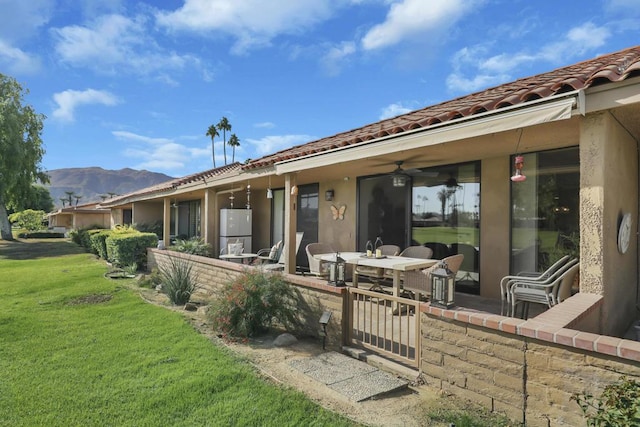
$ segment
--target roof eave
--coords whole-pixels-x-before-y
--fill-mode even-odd
[[[355,145],[351,145],[308,155],[294,159],[283,160],[275,164],[276,174],[280,175],[325,166],[390,154],[398,151],[400,143],[403,151],[492,133],[510,130],[541,123],[571,118],[574,108],[579,105],[579,90],[552,97],[537,100],[511,107],[506,107],[499,110],[480,113],[473,116],[465,117],[412,130],[399,134],[390,135],[374,139]]]

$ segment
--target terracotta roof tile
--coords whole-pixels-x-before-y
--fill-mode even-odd
[[[373,139],[426,127],[436,124],[516,105],[606,83],[621,81],[631,77],[640,75],[640,45],[544,73],[521,79],[465,96],[434,105],[396,117],[371,124],[277,152],[252,161],[241,167],[246,170],[266,167],[284,160],[293,159],[337,148],[366,142]]]
[[[168,181],[133,192],[104,201],[98,206],[113,206],[124,203],[128,203],[131,198],[158,193],[178,188],[183,185],[212,178],[219,178],[238,170],[240,170],[241,164],[237,162],[231,164],[212,169],[178,178]]]

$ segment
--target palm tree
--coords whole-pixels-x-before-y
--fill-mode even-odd
[[[66,206],[67,199],[65,198],[60,198],[59,200],[62,202],[63,206],[64,209]]]
[[[240,146],[240,143],[238,138],[235,134],[231,134],[228,144],[228,145],[232,147],[232,163],[235,163],[235,149]]]
[[[67,194],[67,199],[70,207],[71,205],[72,207],[72,199],[75,193],[74,191],[65,191],[65,194]]]
[[[444,188],[438,192],[437,196],[441,203],[441,220],[444,224],[445,216],[446,205],[448,198],[449,200],[450,195],[449,191],[445,188]]]
[[[220,121],[217,125],[217,129],[223,131],[223,141],[224,159],[225,165],[227,164],[226,149],[226,143],[227,145],[226,136],[226,132],[231,130],[232,127],[227,118],[223,116]]]
[[[211,145],[212,149],[213,167],[216,168],[215,157],[214,142],[214,138],[219,135],[219,134],[215,125],[210,125],[205,135],[211,137],[211,141],[212,141]]]
[[[76,208],[77,207],[79,200],[84,196],[78,195],[77,195],[72,196],[76,199],[75,204]]]

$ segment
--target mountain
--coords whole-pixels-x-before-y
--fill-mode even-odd
[[[51,170],[47,172],[50,178],[50,184],[46,186],[49,190],[56,208],[62,207],[61,198],[68,198],[67,192],[71,191],[77,196],[82,196],[77,201],[78,205],[102,201],[101,195],[108,195],[113,192],[117,195],[123,195],[147,187],[174,179],[168,175],[142,170],[135,170],[127,168],[119,170],[106,170],[99,167],[89,167],[87,168],[68,168]],[[77,198],[73,197],[73,205]]]

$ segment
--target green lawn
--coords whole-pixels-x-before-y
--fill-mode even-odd
[[[1,426],[113,426],[272,425],[276,426],[323,425],[354,425],[350,421],[325,410],[306,399],[301,393],[272,385],[257,376],[250,367],[221,347],[215,346],[186,322],[180,314],[147,303],[120,282],[103,278],[106,266],[70,243],[62,241],[43,243],[8,243],[0,241],[0,420]]]

